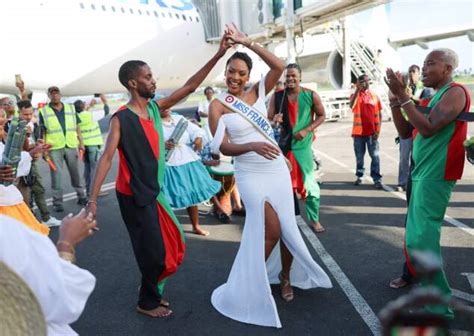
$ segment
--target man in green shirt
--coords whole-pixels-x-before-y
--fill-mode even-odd
[[[406,91],[406,85],[400,73],[394,73],[392,69],[387,69],[387,84],[391,90],[390,103],[395,125],[401,137],[406,138],[413,134],[413,154],[412,185],[405,230],[405,252],[406,262],[409,272],[416,276],[411,257],[414,251],[429,251],[441,257],[440,235],[441,228],[453,187],[463,174],[465,155],[463,143],[467,135],[467,122],[456,119],[462,113],[470,110],[470,95],[468,90],[460,84],[454,82],[452,76],[458,64],[458,55],[453,51],[446,48],[432,50],[427,56],[423,66],[423,84],[437,91],[433,97],[419,101],[420,105],[426,107],[426,114],[420,112]],[[433,276],[432,283],[444,296],[451,296],[451,291],[444,271],[439,271]],[[442,315],[448,319],[454,319],[454,314],[450,307],[440,305],[426,307],[430,312]],[[401,107],[405,110],[408,121],[402,116]],[[422,279],[422,285],[429,285],[427,279]]]

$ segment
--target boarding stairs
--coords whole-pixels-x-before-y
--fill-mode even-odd
[[[389,106],[387,90],[383,80],[384,76],[383,70],[378,62],[375,58],[375,51],[359,41],[351,41],[349,51],[351,70],[352,74],[357,78],[362,75],[367,75],[371,81],[371,87],[377,94],[380,97],[382,105],[382,115],[383,119],[391,120],[391,111]],[[344,53],[342,35],[342,26],[338,23],[328,27],[327,31],[332,37],[338,52],[344,59]]]

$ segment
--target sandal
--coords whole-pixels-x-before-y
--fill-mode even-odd
[[[233,214],[237,216],[246,216],[246,212],[245,208],[241,207],[243,208],[237,209],[232,209],[232,214]]]
[[[283,279],[281,271],[278,276],[278,277],[280,281],[281,295],[282,299],[286,302],[289,302],[293,300],[294,299],[294,295],[293,290],[290,283],[290,280],[287,279]]]
[[[215,213],[216,218],[222,223],[224,224],[228,224],[231,223],[231,217],[224,213],[220,213],[220,214]]]

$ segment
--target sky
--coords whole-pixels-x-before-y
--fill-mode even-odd
[[[386,9],[389,23],[389,33],[402,33],[419,30],[426,30],[434,27],[466,24],[474,22],[474,0],[395,0],[386,5]],[[474,68],[474,43],[470,41],[467,36],[459,37],[441,40],[429,43],[430,49],[439,48],[443,47],[452,49],[458,53],[459,57],[459,65],[458,70]],[[422,65],[423,61],[429,50],[425,50],[415,45],[416,46],[402,47],[397,50],[404,68],[408,68],[412,64],[417,64]],[[359,25],[364,24],[372,12],[370,10],[354,16],[354,22]]]

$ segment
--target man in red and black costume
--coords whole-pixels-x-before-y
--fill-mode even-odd
[[[176,272],[178,266],[182,263],[185,247],[183,233],[178,221],[166,199],[160,191],[165,171],[163,130],[159,111],[170,108],[194,91],[201,83],[230,46],[230,40],[226,41],[226,35],[224,35],[217,53],[195,74],[180,88],[167,97],[153,100],[156,88],[156,82],[149,66],[143,61],[129,61],[123,64],[119,71],[119,80],[127,89],[131,96],[130,101],[112,116],[110,129],[103,155],[99,161],[93,181],[87,209],[95,215],[97,210],[97,198],[102,184],[111,166],[115,150],[119,151],[119,169],[116,185],[116,192],[122,217],[127,227],[137,262],[142,275],[137,311],[152,317],[166,317],[172,313],[167,302],[162,299],[163,287],[167,278]]]

